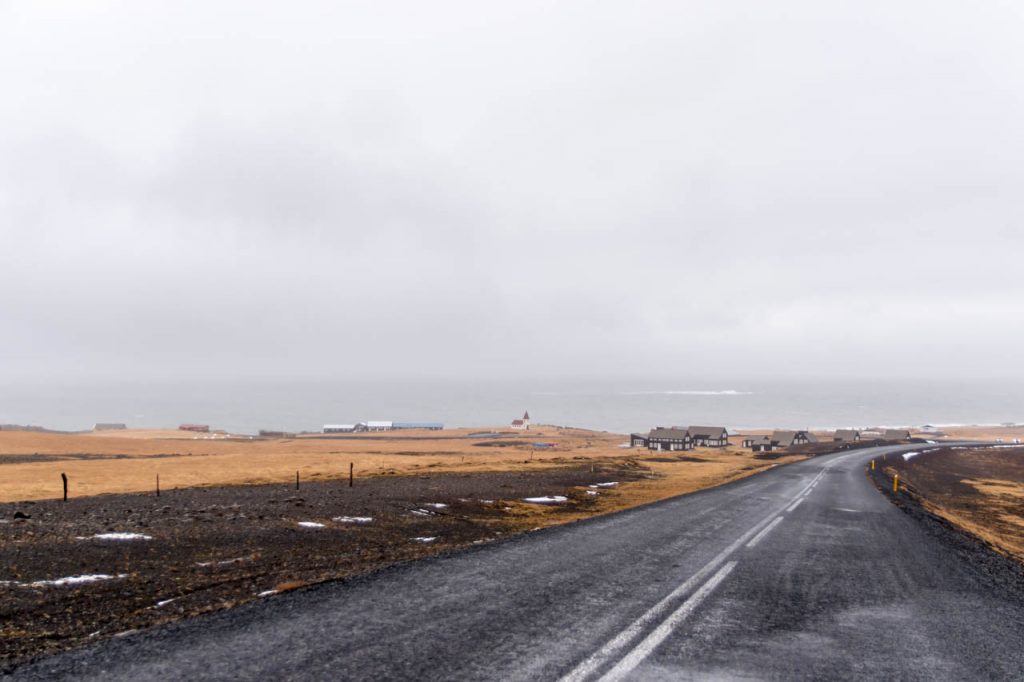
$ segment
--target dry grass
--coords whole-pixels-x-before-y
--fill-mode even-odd
[[[901,479],[907,481],[928,510],[973,534],[999,550],[1024,562],[1024,446],[1017,448],[946,449],[924,454],[907,461],[897,461]]]
[[[162,489],[294,481],[296,470],[304,481],[346,478],[351,461],[356,477],[454,472],[526,470],[584,464],[629,464],[646,468],[651,477],[602,495],[601,510],[624,508],[715,485],[800,457],[786,457],[770,462],[753,459],[752,453],[735,447],[699,450],[685,454],[705,461],[647,461],[655,454],[673,457],[676,453],[652,453],[618,447],[628,439],[620,434],[542,427],[525,433],[513,433],[501,439],[468,437],[481,430],[456,430],[375,434],[354,438],[299,438],[283,440],[213,439],[175,431],[127,431],[69,435],[0,431],[0,501],[51,499],[61,496],[61,471],[69,475],[71,496],[152,491],[158,474]],[[556,442],[556,449],[534,449],[532,442]],[[497,448],[481,444],[519,442]]]
[[[1002,441],[1006,443],[1012,443],[1016,438],[1024,442],[1024,426],[1003,427],[999,426],[964,426],[960,427],[951,427],[942,429],[946,440],[961,440]]]

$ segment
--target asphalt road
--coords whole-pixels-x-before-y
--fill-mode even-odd
[[[1024,667],[1024,591],[1018,575],[986,560],[890,503],[865,477],[865,464],[891,447],[827,456],[776,469],[736,483],[611,516],[529,534],[515,540],[408,565],[353,581],[268,598],[249,606],[102,643],[93,648],[59,655],[14,671],[17,679],[135,680],[260,679],[542,680],[651,679],[863,679],[916,680],[1023,679]]]

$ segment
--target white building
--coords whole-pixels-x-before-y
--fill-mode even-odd
[[[394,426],[392,421],[366,421],[366,431],[388,431],[393,430]]]
[[[324,425],[322,431],[324,434],[333,433],[351,433],[357,431],[358,425],[354,424],[335,424],[333,425]]]
[[[530,425],[530,417],[528,411],[526,411],[521,419],[513,420],[511,424],[511,428],[515,430],[528,430]]]

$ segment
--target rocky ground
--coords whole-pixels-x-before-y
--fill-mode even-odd
[[[0,504],[0,669],[41,654],[196,614],[224,608],[303,585],[365,573],[392,564],[500,538],[597,510],[603,483],[631,481],[647,473],[635,468],[586,465],[538,471],[379,477],[356,481],[353,488],[344,481],[303,483],[298,491],[294,485],[260,485],[178,489],[156,494],[104,495],[74,499]],[[523,499],[560,495],[567,499],[556,504],[527,503]]]

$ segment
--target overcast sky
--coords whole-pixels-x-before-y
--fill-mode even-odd
[[[1024,321],[1024,13],[1020,2],[643,2],[192,2],[0,2],[0,379],[137,377],[346,376],[650,377],[917,376],[941,371],[960,378],[1005,374],[1024,378],[1020,347]]]

